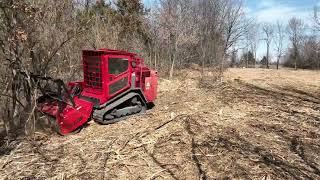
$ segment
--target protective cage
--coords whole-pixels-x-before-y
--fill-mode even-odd
[[[90,89],[94,89],[94,92],[98,91],[102,92],[103,87],[103,83],[102,64],[102,54],[98,52],[86,52],[84,55],[83,59],[84,79],[84,83],[85,87]]]

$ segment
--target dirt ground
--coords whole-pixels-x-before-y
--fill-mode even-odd
[[[144,115],[134,117],[116,124],[105,126],[98,125],[93,122],[79,134],[63,137],[39,133],[33,138],[24,139],[20,142],[14,141],[7,144],[0,152],[0,179],[15,179],[19,178],[34,179],[50,178],[55,179],[260,179],[320,179],[320,71],[271,70],[253,69],[230,69],[225,74],[225,82],[219,84],[210,77],[200,80],[200,72],[193,70],[184,70],[178,73],[178,78],[171,80],[160,79],[159,97],[156,103],[156,107]]]

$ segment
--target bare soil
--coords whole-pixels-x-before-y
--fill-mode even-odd
[[[218,83],[214,75],[201,79],[199,70],[183,70],[178,73],[176,78],[172,80],[161,79],[159,87],[159,97],[156,103],[156,107],[144,115],[133,117],[114,125],[102,126],[92,122],[80,133],[75,135],[63,137],[38,133],[32,138],[9,142],[0,152],[0,179],[15,179],[19,178],[34,179],[38,178],[69,179],[320,179],[320,71],[271,70],[253,69],[230,69],[225,74],[225,82]]]

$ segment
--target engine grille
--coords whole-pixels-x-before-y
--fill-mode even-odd
[[[102,91],[102,68],[102,61],[101,56],[84,56],[84,80],[85,86],[86,88],[90,88],[95,90],[99,90]]]

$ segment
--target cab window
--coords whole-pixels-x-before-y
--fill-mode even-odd
[[[118,75],[128,70],[129,64],[128,59],[118,58],[109,58],[108,63],[108,68],[109,74],[116,75]]]

